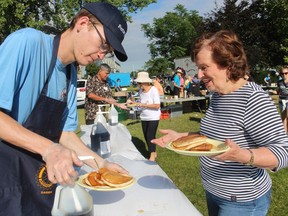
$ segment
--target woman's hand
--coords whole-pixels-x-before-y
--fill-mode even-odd
[[[230,148],[228,151],[222,154],[215,156],[211,156],[214,158],[221,161],[231,161],[238,162],[244,164],[251,163],[253,163],[248,165],[252,165],[255,167],[259,167],[261,168],[273,170],[279,166],[279,162],[276,156],[275,155],[269,148],[265,147],[261,147],[248,150],[249,149],[240,148],[236,143],[229,139],[225,140],[225,144],[229,146]]]
[[[151,140],[151,142],[158,145],[162,147],[166,147],[168,144],[169,143],[183,136],[188,135],[188,133],[179,133],[175,131],[171,130],[159,130],[160,132],[161,133],[165,135],[161,137],[156,139]]]
[[[250,154],[247,150],[247,149],[240,148],[235,142],[230,139],[226,139],[225,142],[226,145],[230,147],[231,148],[227,151],[221,154],[214,156],[210,156],[220,161],[232,161],[242,163],[246,163],[248,160],[249,162]]]

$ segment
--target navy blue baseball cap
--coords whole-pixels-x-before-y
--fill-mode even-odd
[[[107,40],[114,50],[114,52],[117,58],[121,61],[126,61],[128,57],[121,43],[123,43],[122,42],[127,31],[127,24],[123,16],[119,10],[114,6],[106,2],[91,2],[93,3],[88,3],[81,7],[87,10],[97,18],[102,24],[104,28],[104,32]]]

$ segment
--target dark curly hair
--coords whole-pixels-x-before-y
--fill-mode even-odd
[[[234,32],[227,30],[222,30],[215,33],[206,33],[199,37],[195,42],[192,48],[191,53],[191,58],[194,63],[198,54],[202,48],[206,46],[210,47],[212,54],[212,58],[216,64],[223,68],[227,68],[227,75],[230,80],[236,81],[240,79],[245,77],[245,76],[249,70],[249,68],[245,52],[242,43]]]
[[[281,71],[284,69],[288,69],[288,65],[284,65],[281,67]],[[282,72],[281,72],[282,73]]]

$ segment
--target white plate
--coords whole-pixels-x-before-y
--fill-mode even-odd
[[[102,186],[88,186],[87,184],[83,183],[83,179],[87,177],[89,173],[88,173],[80,176],[79,176],[78,180],[75,182],[79,185],[90,190],[103,191],[112,191],[121,190],[132,186],[136,181],[136,180],[134,177],[130,184],[122,187],[118,187]]]
[[[131,104],[126,104],[126,107],[136,107],[140,104],[138,103],[135,103]]]
[[[212,144],[213,146],[213,148],[209,151],[188,151],[175,149],[172,144],[172,142],[170,142],[167,146],[168,149],[173,151],[179,154],[185,155],[188,156],[211,156],[223,153],[229,150],[231,148],[224,144],[224,142],[207,138],[206,141],[208,143]]]

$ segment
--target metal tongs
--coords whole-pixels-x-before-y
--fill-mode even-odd
[[[99,170],[99,166],[96,160],[93,156],[78,156],[79,160],[83,161],[86,160],[93,160],[95,162],[97,169],[98,170]]]

